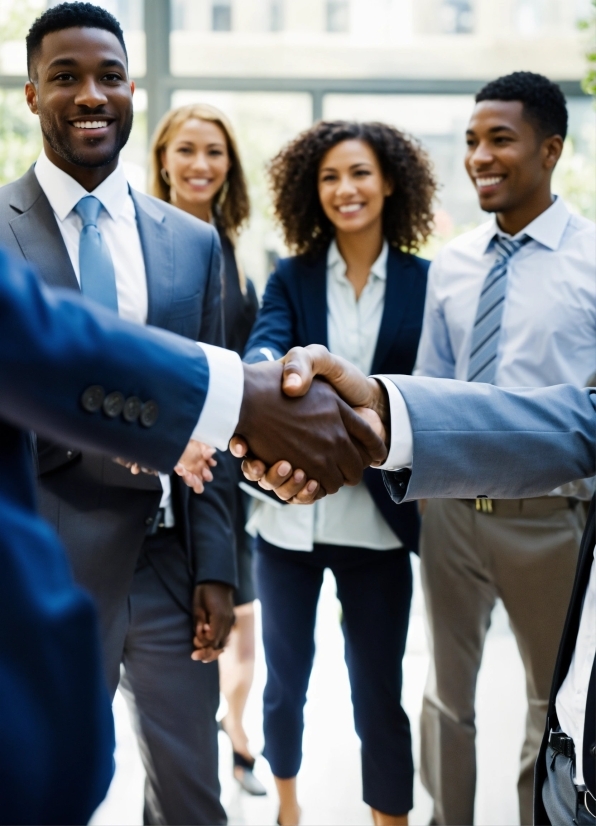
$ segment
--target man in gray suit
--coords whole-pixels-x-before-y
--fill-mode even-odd
[[[395,502],[435,497],[508,499],[524,496],[538,496],[564,483],[591,476],[596,472],[596,388],[579,389],[566,384],[544,388],[506,389],[451,380],[402,376],[378,376],[367,379],[354,366],[328,353],[323,346],[292,350],[285,358],[284,390],[290,395],[302,395],[310,385],[312,375],[322,374],[344,399],[362,411],[385,437],[390,452],[384,466],[387,489]],[[535,770],[533,822],[541,825],[596,824],[596,631],[595,500],[593,496],[581,546],[572,593],[553,677],[542,741]],[[321,493],[297,482],[289,463],[279,462],[267,470],[263,462],[244,462],[245,474],[287,501],[308,504]],[[243,455],[246,446],[237,438],[231,446],[236,455]]]
[[[226,459],[222,456],[202,497],[190,491],[177,475],[134,474],[105,455],[38,440],[40,512],[55,527],[67,549],[76,580],[94,596],[99,612],[106,673],[110,691],[115,692],[123,663],[123,689],[134,714],[146,772],[145,822],[224,824],[226,817],[219,800],[216,711],[219,704],[218,657],[234,619],[232,595],[236,580],[233,531],[225,500]],[[192,339],[223,346],[219,243],[213,227],[129,188],[118,156],[131,131],[133,85],[127,76],[127,57],[120,25],[110,14],[92,4],[66,3],[48,10],[32,27],[27,39],[30,82],[25,87],[29,108],[40,117],[44,148],[35,166],[20,179],[0,190],[0,243],[38,268],[47,285],[75,289],[116,310],[122,318],[164,328]],[[103,406],[104,414],[150,425],[157,411],[108,387]],[[193,659],[193,631],[197,649]]]

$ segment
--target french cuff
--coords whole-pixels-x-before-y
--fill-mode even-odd
[[[208,362],[209,372],[208,392],[197,424],[192,434],[191,438],[217,448],[223,451],[227,450],[229,442],[235,431],[239,419],[244,387],[244,375],[241,359],[236,352],[199,342]]]
[[[377,469],[388,471],[394,471],[412,467],[413,453],[413,434],[409,414],[403,396],[394,383],[384,375],[375,375],[371,377],[382,383],[386,388],[390,407],[391,441],[386,462]]]

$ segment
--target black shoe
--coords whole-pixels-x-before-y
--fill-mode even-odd
[[[239,753],[235,751],[233,752],[234,772],[234,776],[242,788],[248,793],[253,796],[267,796],[267,791],[261,782],[255,776],[253,772],[255,760],[249,760]],[[240,768],[241,772],[235,770]]]

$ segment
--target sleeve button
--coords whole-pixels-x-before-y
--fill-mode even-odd
[[[123,410],[125,401],[123,394],[118,391],[114,391],[106,396],[103,402],[103,408],[104,412],[108,417],[113,418],[119,416]]]
[[[125,401],[122,413],[124,420],[128,422],[134,422],[140,415],[142,407],[142,402],[137,396],[130,396]]]
[[[154,400],[149,400],[142,405],[139,420],[143,426],[148,428],[153,426],[157,421],[159,413],[159,409],[157,404]]]
[[[100,409],[104,400],[105,394],[104,388],[99,385],[93,385],[84,390],[81,397],[81,402],[83,409],[90,413],[95,413]]]

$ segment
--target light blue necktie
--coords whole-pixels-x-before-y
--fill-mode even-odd
[[[115,273],[113,263],[108,249],[97,226],[98,217],[102,207],[101,202],[95,197],[90,195],[82,198],[73,209],[81,217],[83,224],[80,236],[79,256],[80,278],[81,290],[84,296],[93,300],[108,308],[118,312],[118,305]]]
[[[506,292],[508,267],[511,257],[525,244],[532,239],[525,235],[516,240],[497,236],[494,243],[497,254],[495,263],[487,275],[480,297],[473,331],[468,372],[468,381],[494,383],[497,364],[497,352]]]

